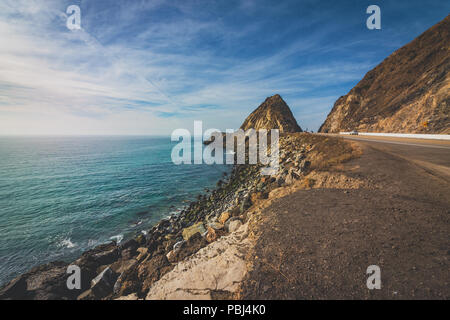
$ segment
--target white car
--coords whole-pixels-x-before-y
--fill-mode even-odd
[[[348,134],[353,135],[358,135],[358,132],[355,130],[352,131]]]

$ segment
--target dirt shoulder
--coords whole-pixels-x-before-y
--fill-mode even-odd
[[[351,183],[354,187],[360,185],[356,179],[348,179],[338,174],[322,174],[335,165],[358,155],[358,151],[351,144],[339,139],[332,138],[302,133],[283,135],[280,140],[280,169],[276,176],[262,176],[258,174],[245,178],[247,187],[241,188],[243,193],[248,193],[247,200],[238,201],[240,215],[232,217],[234,211],[224,212],[215,221],[231,220],[228,228],[229,234],[220,237],[194,254],[181,261],[170,271],[152,285],[145,299],[240,299],[239,290],[248,271],[252,269],[255,260],[253,254],[256,243],[259,236],[258,229],[262,221],[261,212],[278,199],[298,189],[307,187],[311,184],[322,185],[346,179],[343,183]]]
[[[336,166],[325,172],[312,172],[309,177],[313,182],[310,189],[299,188],[283,197],[278,197],[260,213],[260,222],[255,228],[257,238],[255,246],[248,258],[252,260],[251,270],[242,284],[240,299],[380,299],[429,298],[448,299],[450,295],[448,282],[450,278],[448,258],[449,238],[450,188],[448,181],[407,158],[395,155],[392,151],[358,142],[363,151],[362,157],[351,160],[342,166]],[[366,268],[373,264],[381,267],[382,290],[368,290],[366,286]]]

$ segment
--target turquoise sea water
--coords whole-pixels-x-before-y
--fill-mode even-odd
[[[192,200],[207,187],[212,188],[225,171],[231,168],[224,165],[174,165],[170,157],[172,148],[176,143],[162,137],[0,137],[0,285],[36,265],[56,260],[70,260],[76,258],[85,250],[112,239],[118,240],[132,236],[147,229],[162,218],[181,209],[187,200]]]

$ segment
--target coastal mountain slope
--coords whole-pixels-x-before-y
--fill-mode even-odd
[[[276,94],[270,97],[269,97],[256,109],[246,118],[240,128],[244,130],[244,131],[252,128],[256,130],[263,129],[279,129],[279,131],[283,133],[302,132],[302,130],[295,119],[289,107],[280,95]]]
[[[403,47],[397,50],[371,71],[346,95],[338,99],[319,131],[332,133],[355,130],[367,132],[424,133],[450,133],[449,111],[450,107],[450,80],[449,76],[450,64],[450,15],[446,18]]]

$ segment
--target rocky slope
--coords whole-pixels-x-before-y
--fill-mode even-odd
[[[449,75],[450,65],[450,15],[408,44],[396,51],[375,68],[367,73],[363,79],[346,95],[339,98],[335,103],[329,115],[319,130],[321,132],[335,132],[356,130],[364,132],[428,133],[450,133],[449,113],[450,109],[450,79]]]
[[[37,267],[13,280],[0,289],[0,299],[77,299],[81,300],[102,299],[144,299],[201,298],[230,298],[236,293],[239,283],[246,273],[247,267],[245,257],[251,246],[248,230],[251,218],[248,214],[250,208],[261,200],[268,198],[268,194],[272,189],[291,184],[309,170],[310,164],[306,157],[312,145],[302,143],[300,138],[297,145],[298,149],[288,153],[281,151],[281,158],[287,160],[287,155],[292,164],[287,167],[283,165],[279,175],[275,177],[261,177],[259,165],[235,165],[230,175],[218,182],[216,189],[199,196],[197,201],[190,203],[183,211],[160,222],[147,232],[120,244],[113,242],[102,245],[86,252],[78,259],[70,263],[64,262],[56,262]],[[81,270],[81,289],[68,290],[66,283],[68,278],[67,269],[69,265],[77,265]],[[281,137],[282,145],[287,141],[288,137]]]
[[[261,165],[235,165],[230,173],[217,183],[217,188],[199,195],[197,201],[191,203],[178,214],[164,219],[146,233],[119,244],[114,242],[104,244],[86,252],[74,262],[56,262],[37,267],[13,280],[0,289],[0,299],[76,299],[80,300],[111,299],[131,300],[142,299],[217,299],[239,298],[240,286],[254,261],[252,251],[255,239],[254,228],[259,222],[261,209],[275,199],[287,194],[292,186],[307,188],[320,184],[321,177],[308,178],[314,172],[343,161],[352,156],[352,148],[342,140],[305,133],[285,133],[280,136],[280,169],[275,176],[261,176]],[[258,112],[262,117],[275,111],[277,117],[281,117],[280,111],[287,112],[292,122],[276,122],[285,130],[299,129],[288,108],[278,95],[267,99]],[[77,265],[81,270],[81,288],[69,290],[66,285],[69,275],[67,271],[69,265]],[[252,116],[255,125],[259,128],[263,121]]]
[[[276,95],[269,97],[256,109],[248,116],[240,128],[244,130],[247,130],[252,128],[256,130],[263,129],[279,129],[281,133],[297,132],[301,132],[302,130],[295,119],[290,109],[280,95],[276,94]]]

